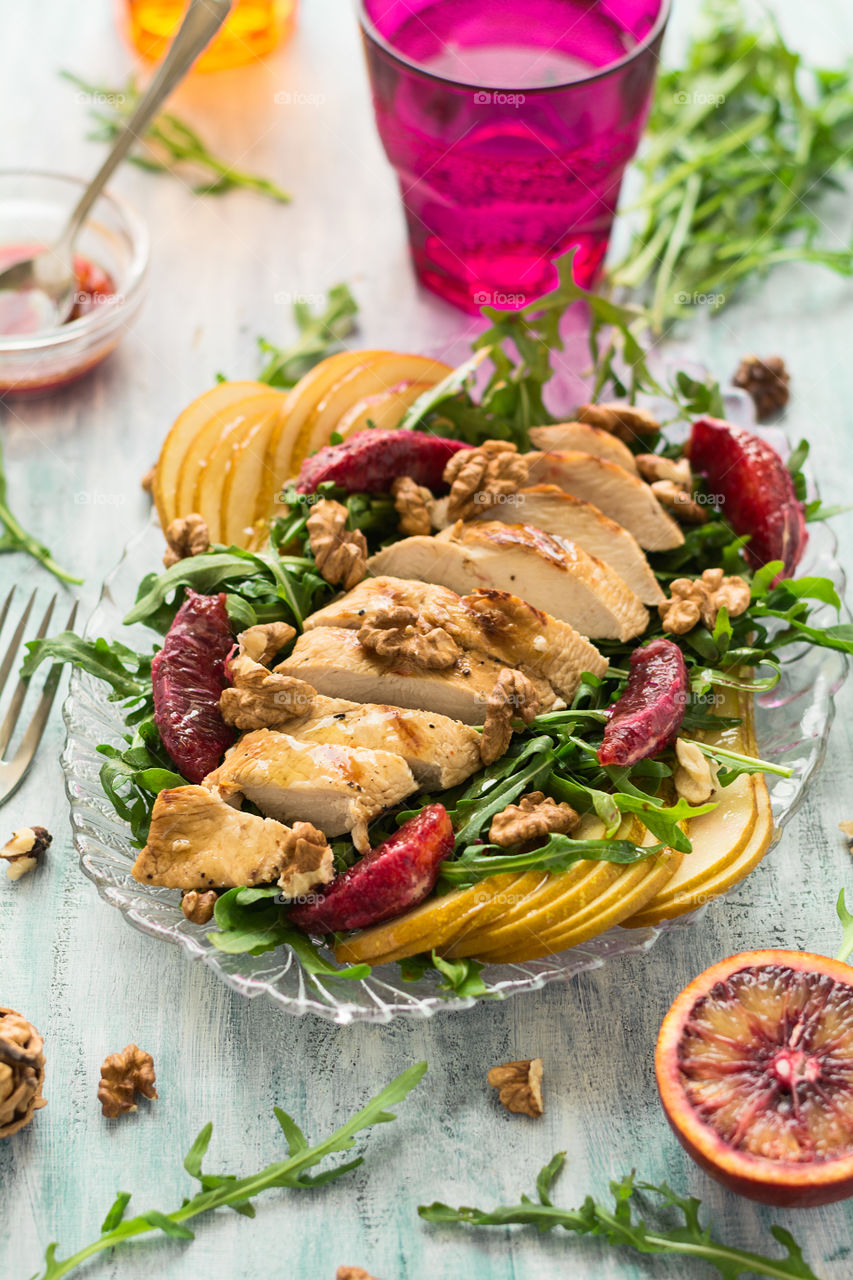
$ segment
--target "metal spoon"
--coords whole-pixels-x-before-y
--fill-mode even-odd
[[[233,5],[233,0],[191,0],[188,10],[166,56],[160,65],[145,94],[92,181],[83,193],[56,242],[34,256],[17,263],[0,273],[0,292],[29,293],[43,328],[61,324],[72,310],[76,286],[72,253],[75,240],[96,200],[107,182],[133,145],[143,137],[148,125],[165,99],[186,75],[196,57],[209,43],[224,21]]]

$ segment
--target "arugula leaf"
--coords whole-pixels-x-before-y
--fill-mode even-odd
[[[295,343],[288,347],[279,347],[263,338],[258,338],[258,346],[266,360],[257,380],[277,387],[290,388],[318,362],[339,349],[344,340],[354,332],[356,327],[354,319],[358,312],[358,305],[346,283],[339,283],[330,288],[324,305],[315,313],[306,301],[297,299],[293,305],[293,314],[299,335]]]
[[[199,1216],[222,1207],[229,1207],[246,1216],[254,1216],[253,1200],[262,1192],[272,1188],[303,1189],[316,1188],[345,1175],[363,1162],[361,1157],[331,1166],[312,1176],[308,1171],[335,1154],[351,1150],[359,1133],[375,1125],[393,1121],[396,1117],[388,1108],[404,1100],[419,1082],[428,1068],[426,1062],[419,1062],[402,1072],[353,1116],[326,1138],[311,1147],[290,1115],[278,1108],[274,1111],[288,1146],[288,1159],[268,1164],[256,1173],[242,1176],[206,1174],[203,1170],[203,1159],[210,1143],[212,1124],[203,1128],[185,1157],[184,1167],[191,1177],[200,1182],[201,1190],[168,1214],[154,1208],[131,1219],[123,1217],[130,1197],[127,1192],[119,1192],[105,1219],[99,1236],[91,1243],[63,1259],[56,1258],[57,1244],[52,1242],[46,1249],[44,1270],[32,1280],[60,1280],[98,1254],[125,1244],[156,1229],[172,1239],[192,1240],[195,1234],[184,1224]]]
[[[81,584],[83,579],[72,575],[57,564],[50,550],[33,535],[26,531],[12,511],[8,499],[8,483],[2,449],[0,447],[0,523],[4,530],[0,538],[0,552],[23,552],[31,557],[61,582],[69,584]]]
[[[139,722],[128,739],[129,745],[123,749],[101,743],[96,750],[107,758],[98,773],[106,795],[119,817],[130,825],[132,843],[140,849],[146,843],[155,799],[162,789],[188,785],[187,780],[178,773],[162,745],[153,717],[149,716]]]
[[[233,888],[218,897],[213,916],[220,932],[207,934],[208,939],[218,950],[231,954],[262,954],[286,945],[296,954],[304,970],[311,975],[359,980],[369,976],[372,968],[366,964],[338,968],[322,956],[306,934],[289,924],[279,888],[263,886],[252,888]]]
[[[102,638],[91,640],[85,639],[67,630],[53,637],[32,641],[26,644],[27,653],[21,667],[21,677],[30,678],[43,661],[69,663],[109,685],[113,692],[107,696],[110,701],[151,700],[151,665],[153,654],[141,654],[117,641],[108,641]]]
[[[441,1202],[418,1206],[419,1217],[431,1223],[462,1224],[479,1227],[519,1224],[535,1226],[542,1233],[558,1228],[582,1236],[600,1236],[608,1245],[628,1247],[642,1254],[672,1255],[707,1261],[724,1280],[737,1280],[742,1276],[760,1276],[778,1280],[821,1280],[806,1262],[792,1235],[778,1226],[771,1227],[771,1234],[785,1250],[785,1258],[776,1258],[726,1245],[714,1236],[710,1226],[703,1226],[699,1217],[701,1202],[695,1197],[680,1196],[666,1184],[636,1183],[633,1173],[610,1184],[613,1207],[588,1195],[579,1209],[560,1209],[550,1199],[551,1188],[564,1163],[564,1153],[559,1153],[540,1171],[536,1185],[539,1203],[524,1195],[517,1205],[501,1205],[490,1211],[467,1206],[455,1208]],[[660,1224],[649,1222],[643,1215],[641,1204],[650,1195],[656,1198],[655,1210],[663,1219]],[[673,1227],[666,1221],[668,1211],[674,1210],[681,1220]]]
[[[836,912],[843,929],[841,946],[835,957],[838,961],[846,961],[853,951],[853,916],[846,906],[844,889],[840,889],[836,905]]]
[[[622,865],[629,865],[660,852],[662,845],[642,847],[625,840],[574,840],[563,834],[551,833],[541,847],[522,853],[507,853],[498,845],[470,845],[458,859],[443,861],[440,868],[441,878],[449,882],[456,888],[474,884],[493,874],[534,870],[565,871],[580,860],[608,861]]]
[[[445,982],[438,985],[439,989],[451,992],[460,997],[494,997],[499,994],[491,991],[481,976],[483,965],[474,959],[447,960],[439,956],[433,950],[430,963],[445,977]]]

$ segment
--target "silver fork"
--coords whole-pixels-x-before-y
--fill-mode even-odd
[[[18,721],[28,688],[28,680],[19,679],[0,729],[0,805],[6,802],[20,786],[33,760],[44,730],[56,693],[64,664],[56,663],[51,668],[45,681],[38,703],[16,751],[10,760],[6,760],[5,755]],[[0,696],[4,689],[26,631],[37,593],[33,591],[26,605],[0,665]],[[48,605],[34,639],[42,639],[46,635],[57,600],[54,594]],[[0,633],[5,625],[16,591],[14,585],[0,608]],[[76,601],[68,618],[67,629],[72,629],[76,617],[77,607]]]

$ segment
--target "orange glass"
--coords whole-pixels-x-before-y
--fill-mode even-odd
[[[264,56],[291,34],[296,18],[297,0],[237,0],[221,30],[195,64],[200,71],[213,71],[249,63]],[[155,62],[162,59],[187,7],[187,0],[124,0],[126,26],[132,44],[143,57]]]

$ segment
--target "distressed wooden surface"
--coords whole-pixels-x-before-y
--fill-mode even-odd
[[[2,815],[3,827],[42,822],[56,835],[46,866],[18,884],[0,883],[0,1002],[24,1010],[46,1036],[48,1107],[28,1129],[0,1147],[0,1275],[16,1280],[32,1275],[49,1240],[68,1252],[93,1237],[116,1188],[132,1189],[138,1206],[174,1207],[188,1187],[181,1156],[206,1119],[215,1120],[211,1165],[248,1172],[281,1150],[271,1108],[282,1104],[318,1138],[408,1063],[426,1058],[430,1074],[391,1124],[369,1137],[365,1166],[321,1192],[268,1195],[253,1224],[228,1213],[201,1225],[196,1243],[150,1242],[89,1267],[92,1277],[330,1280],[338,1263],[361,1264],[383,1280],[469,1276],[524,1280],[567,1274],[588,1280],[711,1274],[703,1266],[647,1260],[563,1237],[428,1228],[415,1217],[416,1203],[434,1199],[490,1205],[530,1189],[537,1170],[559,1148],[569,1155],[558,1198],[569,1205],[631,1168],[700,1196],[731,1240],[755,1249],[774,1249],[766,1228],[775,1220],[793,1229],[819,1275],[832,1280],[851,1276],[849,1206],[786,1214],[767,1211],[722,1191],[685,1158],[663,1120],[652,1079],[652,1051],[659,1022],[675,993],[707,964],[743,948],[777,944],[831,951],[835,948],[834,898],[852,870],[836,824],[851,815],[851,691],[842,692],[826,764],[772,857],[695,928],[663,938],[649,955],[613,963],[570,984],[423,1023],[341,1029],[234,996],[203,967],[131,929],[80,874],[72,847],[58,758],[64,736],[57,707],[31,778]],[[394,185],[374,135],[354,21],[342,0],[307,0],[297,40],[265,66],[197,81],[181,92],[182,105],[222,153],[276,176],[295,193],[291,209],[238,193],[221,200],[196,200],[181,184],[125,169],[116,185],[146,218],[152,234],[151,293],[135,330],[108,365],[68,395],[3,409],[3,431],[12,499],[25,520],[86,576],[84,607],[147,509],[137,484],[175,413],[220,371],[249,378],[256,369],[254,335],[286,336],[290,295],[317,295],[339,279],[351,280],[360,299],[363,343],[442,351],[467,331],[468,321],[415,290]],[[797,395],[786,424],[794,437],[807,432],[826,501],[850,501],[853,286],[812,269],[783,271],[711,324],[694,328],[702,358],[722,377],[744,350],[785,354]],[[108,82],[120,82],[130,64],[106,4],[34,0],[3,13],[4,162],[89,172],[100,152],[82,140],[85,106],[54,74],[60,65]],[[161,1100],[116,1123],[102,1120],[95,1097],[99,1063],[132,1039],[155,1056]],[[830,61],[853,49],[853,16],[842,0],[818,0],[808,6],[775,4],[794,40]],[[484,1081],[488,1065],[535,1054],[546,1060],[546,1115],[537,1123],[503,1113]],[[50,594],[51,582],[21,557],[1,558],[0,591],[17,579]],[[853,518],[836,520],[844,560],[853,545]],[[681,0],[680,25],[695,14],[694,0]],[[275,104],[275,93],[290,90],[292,105]],[[839,198],[837,226],[849,223]]]

